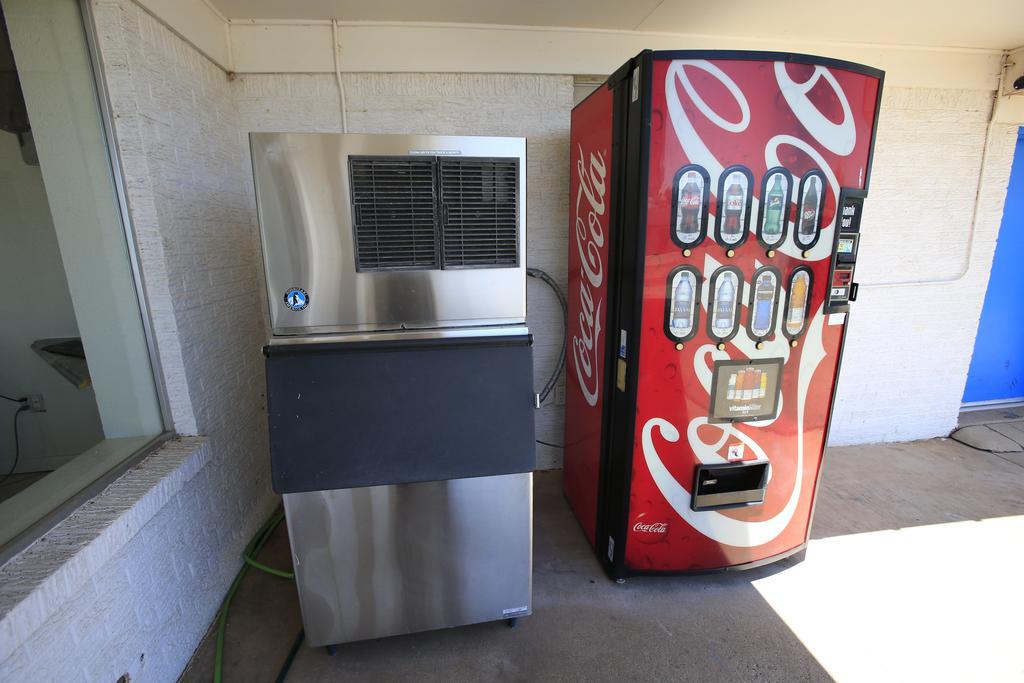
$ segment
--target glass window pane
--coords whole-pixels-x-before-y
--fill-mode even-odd
[[[112,176],[91,62],[78,3],[73,0],[5,0],[0,56],[4,66],[0,111],[7,112],[0,124],[0,281],[11,296],[4,298],[0,345],[0,417],[0,546],[112,469],[165,428],[153,374],[124,226]]]

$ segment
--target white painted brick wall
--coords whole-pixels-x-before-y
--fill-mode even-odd
[[[527,138],[527,264],[547,271],[566,290],[566,271],[569,115],[572,105],[573,78],[564,76],[463,74],[344,74],[349,133],[412,133],[466,135],[520,136]],[[334,75],[241,75],[232,85],[243,131],[337,132],[342,130],[338,92]],[[535,388],[542,388],[556,362],[562,334],[561,311],[556,298],[544,284],[531,278],[528,282],[528,323],[535,336]],[[563,406],[555,403],[563,397],[562,380],[537,415],[537,439],[560,444],[563,438]],[[538,467],[544,469],[561,466],[561,450],[538,444]]]
[[[852,311],[830,440],[835,445],[919,439],[947,434],[955,427],[1001,219],[1017,127],[997,124],[993,127],[984,176],[972,264],[964,278],[954,283],[886,288],[869,288],[871,283],[952,279],[964,268],[992,96],[991,92],[898,88],[890,88],[883,96],[870,191],[865,207],[857,279],[863,286]]]
[[[204,439],[193,437],[173,441],[135,467],[0,570],[0,681],[112,681],[125,672],[135,680],[174,681],[209,619],[207,615],[220,599],[238,564],[215,550],[225,544],[225,529],[198,515],[183,514],[182,502],[193,491],[210,486],[210,446]],[[180,607],[186,594],[192,596],[186,610]],[[194,569],[196,575],[185,575],[183,568]]]

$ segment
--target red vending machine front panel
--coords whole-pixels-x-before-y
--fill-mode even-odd
[[[604,386],[607,301],[609,266],[612,165],[612,132],[613,98],[611,89],[600,87],[573,110],[571,122],[570,202],[568,264],[568,311],[564,483],[566,495],[590,542],[594,545],[598,500],[603,404],[606,399]]]
[[[845,310],[830,296],[840,194],[861,196],[867,182],[881,76],[836,65],[753,59],[664,58],[655,52],[650,74],[650,132],[640,347],[625,560],[627,572],[690,571],[748,564],[784,555],[805,543],[826,434],[846,320]],[[571,245],[577,269],[595,246],[586,218]],[[580,357],[580,320],[570,311],[570,359]],[[587,283],[587,268],[572,275],[571,290]],[[573,139],[573,155],[596,148]],[[584,298],[599,306],[597,290]],[[581,410],[578,391],[570,410]],[[579,368],[570,362],[570,383]],[[574,177],[573,198],[582,190]],[[593,208],[584,196],[583,211]]]

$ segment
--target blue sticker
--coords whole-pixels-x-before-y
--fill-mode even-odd
[[[303,289],[298,287],[294,287],[287,290],[284,297],[284,301],[287,307],[293,311],[300,311],[305,309],[309,303],[309,294]]]

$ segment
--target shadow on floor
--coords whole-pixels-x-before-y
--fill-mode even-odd
[[[692,577],[637,577],[619,586],[606,578],[562,496],[560,471],[537,472],[535,483],[534,615],[522,619],[515,630],[497,622],[342,645],[334,658],[322,649],[302,648],[289,672],[288,681],[379,681],[562,680],[657,679],[714,681],[719,680],[831,680],[750,584],[751,580],[784,570],[789,561],[750,572]],[[273,681],[301,625],[295,588],[288,581],[251,571],[234,599],[226,643],[225,680]],[[212,679],[215,632],[212,626],[181,680],[206,682]],[[273,566],[288,567],[286,528],[282,523],[260,558]]]
[[[7,500],[24,490],[50,473],[48,470],[41,472],[26,472],[14,474],[4,480],[0,485],[0,502]]]
[[[919,558],[900,556],[905,532],[886,531],[945,523],[1024,514],[1024,467],[944,439],[923,442],[830,449],[812,536],[807,563],[788,560],[752,571],[687,577],[637,577],[620,586],[607,580],[563,498],[560,471],[539,472],[535,479],[534,613],[513,630],[499,622],[342,645],[334,658],[321,649],[302,647],[289,672],[288,681],[639,680],[714,681],[821,681],[838,671],[847,678],[892,643],[887,662],[868,672],[893,671],[914,661],[912,639],[889,636],[885,621],[898,622],[897,635],[915,629],[930,635],[928,622],[943,623],[927,614],[935,589],[929,585],[915,600],[907,596],[919,582],[912,572],[887,569],[887,562],[915,565]],[[251,571],[235,598],[229,622],[225,660],[225,681],[273,681],[301,627],[296,593],[290,581]],[[212,626],[181,680],[206,682],[212,678],[215,635]],[[289,566],[286,530],[282,523],[260,558],[279,568]],[[948,578],[934,572],[936,579],[967,582],[961,573]],[[963,625],[964,614],[951,613],[945,617]],[[986,623],[986,614],[975,614],[973,623]],[[886,634],[883,642],[871,641],[874,632]],[[921,644],[925,658],[935,640]],[[937,543],[926,538],[926,551]]]
[[[1021,490],[1024,485],[1024,460],[1015,463],[1011,457],[977,451],[950,439],[933,439],[925,441],[832,448],[828,450],[811,535],[812,539],[969,520],[978,520],[1024,513]]]

